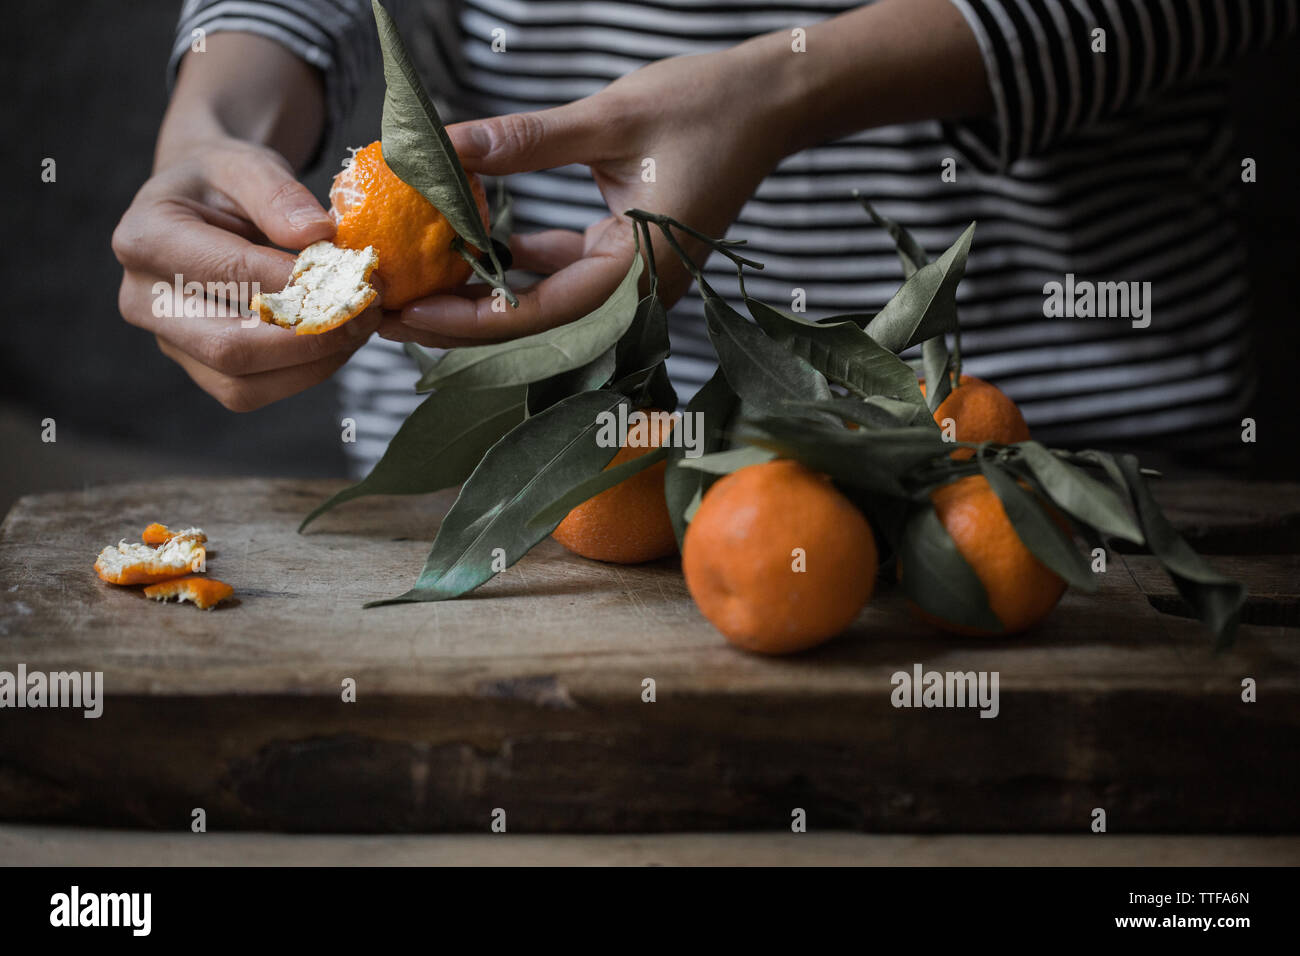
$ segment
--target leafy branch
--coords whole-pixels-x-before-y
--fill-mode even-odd
[[[379,0],[371,0],[379,38],[385,79],[385,92],[381,125],[381,138],[384,160],[396,176],[420,192],[446,219],[458,236],[453,246],[479,276],[503,291],[512,306],[518,307],[518,299],[505,282],[505,269],[480,214],[470,180],[451,142],[444,125],[416,70],[394,21]],[[493,266],[488,271],[465,247],[466,241],[482,252]]]

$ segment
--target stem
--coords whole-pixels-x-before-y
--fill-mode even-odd
[[[494,214],[489,231],[494,234],[499,232],[503,222],[511,210],[511,204],[505,186],[505,177],[498,177],[496,181]]]
[[[672,234],[667,224],[658,222],[660,228],[668,242],[698,283],[703,288],[707,285],[699,268],[694,261]]]
[[[742,300],[747,300],[748,298],[747,292],[745,286],[743,271],[743,266],[737,262],[736,268],[739,290]]]
[[[650,274],[652,290],[657,284],[657,268],[653,250],[653,246],[649,223],[642,221],[637,221],[634,225],[634,230],[638,230],[638,239],[643,232],[645,253]]]
[[[504,277],[501,273],[500,266],[494,251],[489,250],[488,254],[498,271],[494,274],[485,269],[477,257],[473,255],[461,237],[457,236],[452,239],[451,247],[470,265],[473,272],[493,287],[503,291],[507,300],[512,307],[518,308],[519,302],[517,297],[504,281]]]
[[[1062,449],[1048,448],[1050,452],[1057,457],[1081,467],[1104,471],[1103,466],[1099,463],[1083,456],[1077,452]],[[1164,477],[1163,473],[1156,469],[1145,467],[1139,465],[1139,472],[1142,476],[1159,478]]]
[[[714,239],[666,215],[657,214],[638,209],[631,209],[624,212],[628,217],[641,222],[651,222],[659,226],[666,236],[672,241],[669,227],[674,227],[703,242],[738,265],[745,265],[762,271],[763,264],[740,255],[732,251],[733,247],[745,245],[745,240]],[[689,256],[685,256],[677,243],[673,242],[674,248],[684,259],[684,263],[693,263]],[[692,267],[692,272],[698,271]]]

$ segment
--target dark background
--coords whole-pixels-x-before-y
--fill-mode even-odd
[[[111,231],[150,169],[154,139],[166,100],[165,69],[179,3],[133,2],[24,4],[10,9],[0,69],[8,96],[3,169],[5,222],[3,276],[7,313],[0,323],[0,442],[5,462],[0,485],[0,512],[20,493],[165,474],[242,474],[343,475],[336,397],[329,383],[258,412],[237,415],[222,408],[158,351],[152,336],[121,321],[116,304],[121,271],[109,247]],[[1236,74],[1239,153],[1258,160],[1258,183],[1240,188],[1257,304],[1257,353],[1263,379],[1253,413],[1259,424],[1259,443],[1250,465],[1257,477],[1295,477],[1300,417],[1292,411],[1294,367],[1300,348],[1295,297],[1300,250],[1297,234],[1300,189],[1295,172],[1300,134],[1300,111],[1295,110],[1300,45],[1293,43],[1249,59]],[[323,198],[343,147],[377,139],[380,86],[377,81],[361,99],[362,107],[325,149],[327,167],[313,172],[307,183]],[[57,160],[57,183],[40,182],[43,158]],[[57,443],[41,442],[41,420],[57,421]]]

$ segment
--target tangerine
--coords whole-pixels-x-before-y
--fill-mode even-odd
[[[472,269],[451,246],[456,234],[450,223],[420,192],[393,173],[383,158],[381,142],[377,141],[357,150],[334,180],[330,191],[331,213],[337,227],[333,245],[360,251],[371,246],[379,258],[376,273],[383,282],[383,307],[394,310],[415,299],[460,286],[470,277]],[[490,223],[486,195],[478,175],[467,173],[485,227]]]
[[[948,418],[953,422],[953,437],[956,441],[976,443],[986,441],[1008,444],[1029,440],[1030,433],[1022,414],[1014,402],[994,385],[977,377],[962,374],[958,384],[934,411],[934,418],[942,427]],[[974,449],[960,448],[951,453],[953,459],[966,459],[974,454]],[[923,379],[919,384],[923,396],[927,390]]]
[[[720,479],[708,490],[689,525],[683,542],[683,570],[688,590],[706,618],[733,644],[758,653],[781,654],[804,650],[828,640],[849,626],[873,593],[879,558],[872,530],[863,514],[823,476],[790,459],[746,466]]]
[[[664,492],[665,462],[659,462],[598,494],[570,511],[551,535],[570,551],[590,559],[623,564],[640,563],[668,556],[677,550],[677,543]],[[629,436],[641,430],[647,441],[631,445],[627,438],[606,468],[612,468],[647,454],[667,441],[675,420],[665,411],[649,409],[629,417]],[[644,415],[645,429],[635,423],[637,415]]]
[[[940,521],[984,587],[990,609],[1002,624],[1004,633],[1017,633],[1028,629],[1046,617],[1059,601],[1066,588],[1066,582],[1041,562],[1019,538],[996,493],[982,475],[972,475],[938,488],[930,496]],[[943,629],[964,634],[985,635],[989,632],[950,622],[929,614],[922,615]]]

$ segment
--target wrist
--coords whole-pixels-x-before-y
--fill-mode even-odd
[[[183,160],[193,153],[219,142],[236,138],[224,126],[215,112],[204,103],[186,103],[179,97],[173,97],[161,124],[154,154],[154,168],[155,172]]]
[[[736,52],[750,61],[754,76],[769,128],[777,135],[782,158],[837,138],[857,129],[875,126],[870,74],[860,57],[845,57],[846,38],[835,34],[849,27],[842,16],[756,37],[736,47]],[[859,42],[866,46],[865,36]]]
[[[813,95],[810,85],[811,77],[799,61],[804,54],[795,52],[793,34],[789,31],[759,35],[730,49],[725,54],[736,77],[740,100],[758,113],[747,120],[758,133],[763,151],[771,154],[771,166],[808,145],[808,111]]]
[[[781,132],[783,156],[863,130],[897,123],[967,117],[988,112],[993,104],[976,38],[951,0],[881,0],[803,27],[799,37],[791,29],[757,37],[734,48],[737,54],[749,57],[758,67],[755,89],[770,115],[774,129]]]
[[[324,129],[326,117],[324,83],[319,72],[275,41],[257,35],[233,32],[210,36],[205,53],[188,53],[181,61],[173,95],[164,118],[155,155],[156,166],[164,165],[206,143],[223,140],[237,140],[270,147],[283,155],[297,170],[314,153]]]

